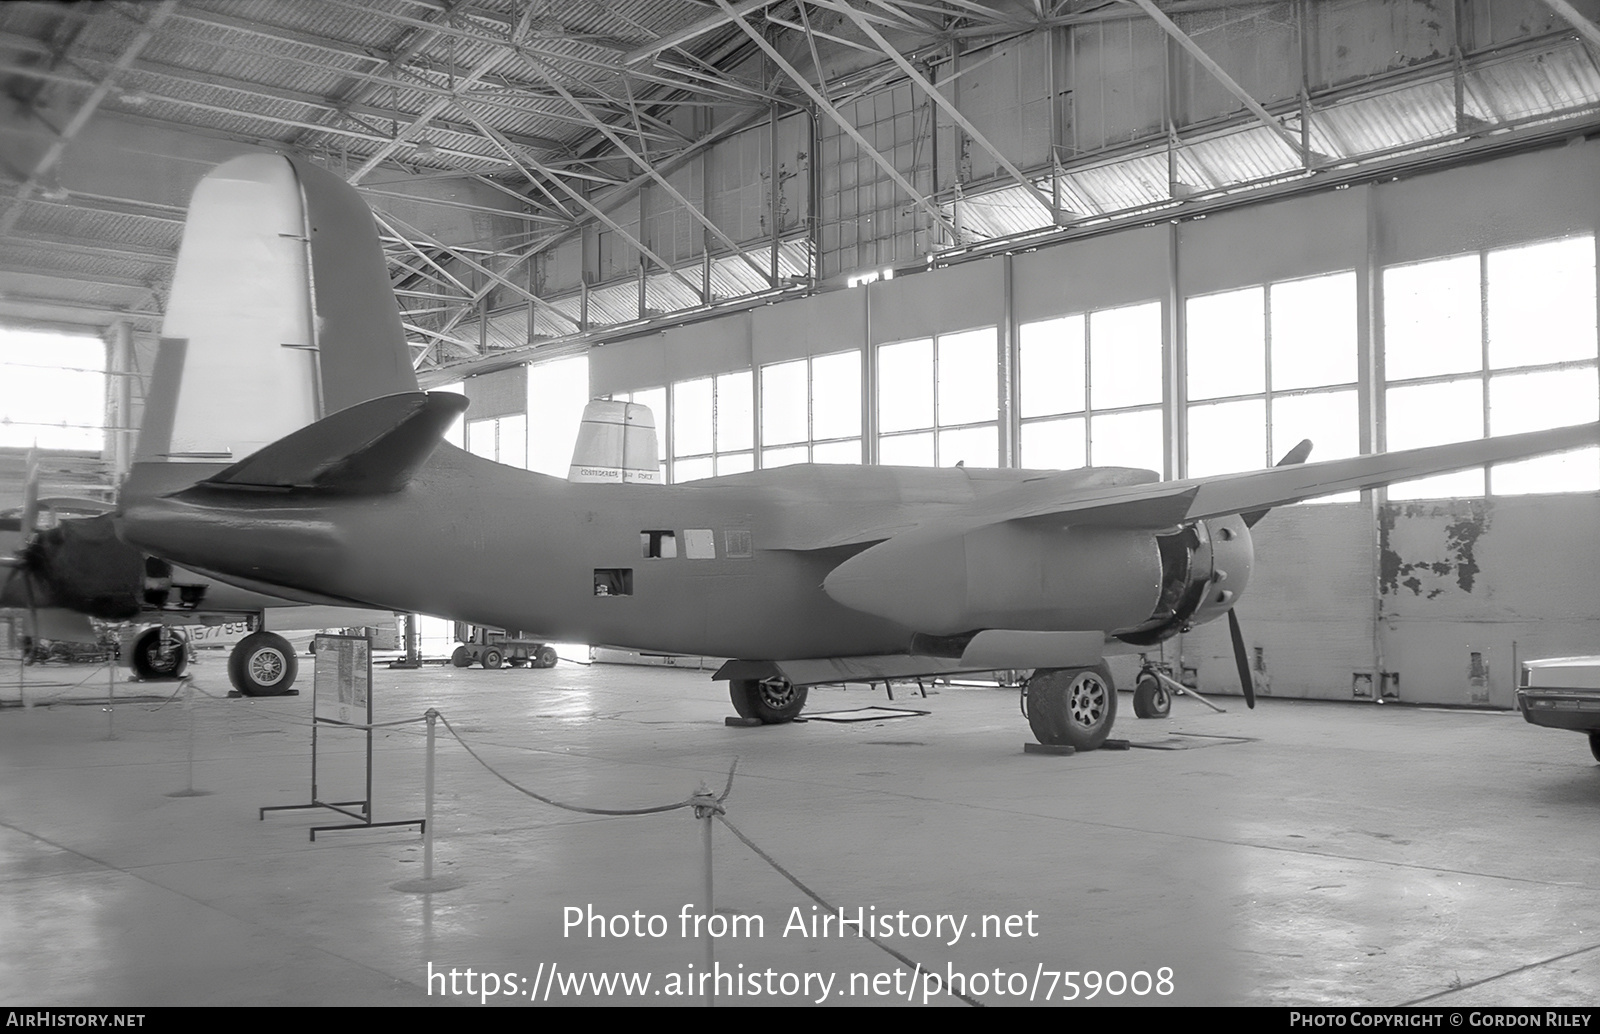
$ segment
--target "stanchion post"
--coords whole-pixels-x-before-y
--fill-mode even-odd
[[[431,707],[426,713],[425,806],[424,831],[424,880],[431,880],[433,876],[434,790],[436,722],[439,712]]]
[[[713,852],[712,831],[713,817],[719,809],[709,787],[702,783],[694,797],[707,803],[694,805],[693,812],[702,825],[703,856],[704,860],[703,881],[704,914],[709,918],[713,913],[714,907],[713,880]],[[715,1006],[715,958],[714,941],[710,933],[711,925],[707,920],[702,937],[704,952],[704,971],[707,984],[706,1006]]]
[[[107,739],[112,740],[116,739],[114,724],[114,685],[116,664],[112,663],[108,665],[108,689],[107,704],[105,708],[108,718],[108,730]]]

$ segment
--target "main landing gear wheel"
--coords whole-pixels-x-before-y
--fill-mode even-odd
[[[181,677],[186,669],[188,661],[186,644],[181,636],[162,625],[147,630],[139,635],[134,642],[131,658],[131,666],[136,676],[143,680],[173,679]]]
[[[451,662],[454,667],[461,668],[468,667],[471,663],[471,656],[464,646],[458,646],[453,652],[451,656]]]
[[[731,701],[740,717],[758,719],[764,724],[781,724],[794,720],[804,708],[808,694],[808,687],[796,687],[781,679],[734,680],[729,683]]]
[[[1591,751],[1597,761],[1600,761],[1600,731],[1590,731],[1588,735]]]
[[[247,636],[236,645],[230,654],[228,664],[229,678],[234,687],[245,696],[257,697],[281,695],[288,692],[297,677],[298,660],[290,644],[280,636],[266,631],[258,631]]]
[[[1164,684],[1153,676],[1145,675],[1137,682],[1133,697],[1133,705],[1136,716],[1141,719],[1166,718],[1170,713],[1172,698],[1170,693]]]
[[[1097,749],[1105,742],[1115,720],[1117,696],[1109,667],[1104,663],[1090,668],[1040,669],[1028,680],[1025,695],[1028,722],[1040,743],[1048,745],[1069,745],[1080,751]]]
[[[558,655],[554,648],[546,645],[539,647],[532,662],[533,668],[544,669],[553,668],[558,660]]]
[[[502,661],[502,655],[498,650],[486,650],[481,659],[482,667],[486,669],[497,669],[501,667]]]

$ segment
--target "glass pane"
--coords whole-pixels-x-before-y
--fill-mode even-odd
[[[1086,421],[1081,416],[1061,419],[1026,423],[1021,426],[1019,463],[1022,467],[1034,469],[1075,469],[1085,465],[1087,452]]]
[[[667,408],[665,387],[633,391],[630,401],[644,405],[649,408],[652,414],[657,434],[659,458],[664,461],[667,455],[667,437],[665,433],[665,423]]]
[[[1186,304],[1187,378],[1188,397],[1193,400],[1260,393],[1265,390],[1265,330],[1264,291],[1260,286],[1241,290],[1192,298]]]
[[[937,339],[937,365],[938,391],[937,419],[940,427],[994,420],[998,412],[998,371],[997,338],[994,327],[942,336]],[[992,459],[986,466],[995,465]]]
[[[807,422],[806,360],[797,360],[792,362],[763,366],[761,370],[762,405],[761,421],[763,445],[771,446],[805,441],[808,435]]]
[[[1025,324],[1019,328],[1019,367],[1020,413],[1023,418],[1082,411],[1085,407],[1084,315],[1076,315]]]
[[[1249,399],[1240,401],[1190,406],[1188,412],[1188,477],[1198,477],[1260,469],[1266,466],[1266,405],[1264,399]]]
[[[996,426],[992,425],[938,431],[938,462],[940,466],[951,467],[960,463],[968,467],[995,468],[998,463],[998,430]]]
[[[1522,247],[1490,251],[1487,258],[1489,339],[1490,367],[1501,368],[1594,358],[1596,354],[1596,294],[1594,237],[1584,236]]]
[[[1271,408],[1271,450],[1269,457],[1275,464],[1304,438],[1314,442],[1310,461],[1345,458],[1359,455],[1359,399],[1355,390],[1273,397]],[[1357,491],[1318,498],[1313,502],[1341,502],[1358,500],[1361,494]]]
[[[1090,425],[1091,442],[1090,457],[1092,466],[1124,466],[1150,470],[1160,473],[1164,470],[1164,432],[1161,410],[1145,410],[1132,412],[1094,415]]]
[[[1091,313],[1089,318],[1090,366],[1089,376],[1091,405],[1096,409],[1103,409],[1157,403],[1163,400],[1161,303],[1153,302]]]
[[[742,452],[738,453],[719,455],[715,463],[716,475],[721,476],[731,474],[748,472],[754,469],[754,454],[750,452]]]
[[[469,452],[486,459],[495,460],[497,451],[497,421],[493,419],[469,421],[467,427],[467,448]]]
[[[561,478],[567,477],[583,412],[590,399],[588,357],[580,355],[527,366],[529,399],[535,401],[528,412],[528,468]]]
[[[878,350],[878,404],[880,431],[891,432],[933,426],[933,345],[931,339],[880,346]]]
[[[1357,381],[1357,297],[1354,271],[1271,285],[1270,294],[1272,389],[1278,391],[1350,383]]]
[[[879,465],[885,465],[934,467],[934,445],[932,431],[912,434],[879,438]]]
[[[861,353],[856,350],[832,355],[815,357],[811,360],[812,394],[812,438],[819,439],[857,437],[861,434],[862,414],[861,381]]]
[[[861,465],[862,461],[862,448],[860,438],[842,441],[821,443],[812,446],[812,461],[818,463],[847,464]]]
[[[762,467],[766,469],[808,462],[808,447],[804,445],[762,450]]]
[[[504,464],[526,469],[527,465],[527,416],[519,415],[500,418],[498,446],[499,450],[498,461]]]
[[[716,379],[716,449],[720,452],[751,449],[753,445],[753,378],[750,370],[719,375]]]
[[[1497,436],[1600,420],[1600,389],[1595,368],[1494,376],[1489,383],[1490,433]],[[1490,469],[1490,488],[1496,495],[1600,490],[1600,466],[1592,449],[1496,465]]]
[[[0,327],[0,446],[19,448],[66,449],[99,452],[106,448],[105,416],[106,384],[106,345],[97,338]]]
[[[708,456],[691,459],[684,459],[676,460],[673,466],[676,484],[705,478],[713,477],[713,458]]]
[[[1385,392],[1385,413],[1387,421],[1387,451],[1395,451],[1483,437],[1483,387],[1480,378],[1471,378],[1440,383],[1390,388]],[[1462,496],[1480,496],[1484,494],[1484,476],[1480,468],[1390,485],[1387,496],[1392,500]]]
[[[673,387],[673,439],[671,448],[675,456],[704,454],[713,452],[713,380],[709,377],[675,383]]]
[[[1482,367],[1481,335],[1480,264],[1476,254],[1388,268],[1383,273],[1385,379],[1391,380],[1478,370]]]

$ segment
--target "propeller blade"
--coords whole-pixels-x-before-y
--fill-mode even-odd
[[[1242,690],[1247,706],[1253,710],[1255,704],[1255,695],[1252,675],[1247,651],[1239,621],[1234,610],[1230,608],[1228,612],[1229,629]]]
[[[1310,439],[1303,439],[1287,453],[1283,457],[1275,466],[1280,467],[1300,464],[1305,462],[1312,450],[1313,445]],[[1271,509],[1262,509],[1240,514],[1247,528],[1251,528],[1269,513]]]
[[[37,530],[39,491],[39,477],[37,448],[32,448],[27,455],[23,506],[21,514],[21,531],[25,537],[31,537]]]

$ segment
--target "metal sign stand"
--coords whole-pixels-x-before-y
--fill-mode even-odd
[[[374,822],[372,816],[373,792],[373,704],[371,691],[371,643],[365,636],[317,634],[314,663],[311,774],[311,800],[308,804],[260,807],[258,818],[263,821],[267,812],[326,808],[357,821],[351,823],[310,827],[310,840],[315,842],[317,832],[416,825],[426,832],[426,819]],[[324,801],[320,799],[317,780],[318,730],[323,725],[363,729],[365,736],[365,798],[353,801]]]

